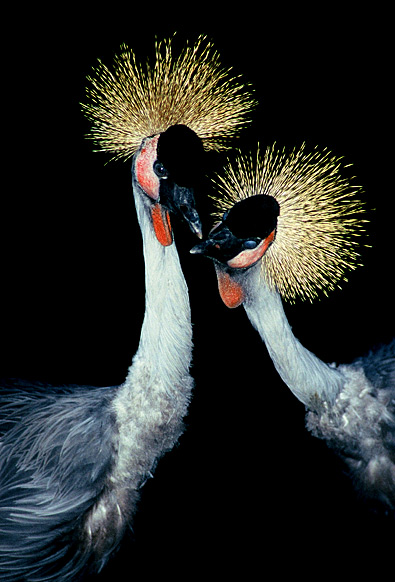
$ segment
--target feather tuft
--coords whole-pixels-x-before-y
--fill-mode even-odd
[[[221,66],[219,56],[205,36],[200,36],[193,46],[187,45],[178,57],[173,56],[172,39],[156,42],[154,65],[147,61],[145,67],[137,62],[134,52],[125,45],[121,45],[120,54],[115,57],[113,70],[109,69],[99,59],[97,67],[88,79],[89,85],[86,91],[87,103],[82,104],[83,112],[93,125],[88,137],[93,140],[98,149],[113,154],[113,159],[128,159],[135,153],[143,138],[163,132],[174,124],[185,124],[200,137],[206,149],[222,150],[227,148],[227,140],[235,135],[250,121],[246,118],[256,104],[252,96],[250,87],[242,82],[239,76],[232,75],[231,68],[226,69]]]

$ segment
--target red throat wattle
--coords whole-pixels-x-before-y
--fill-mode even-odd
[[[244,292],[240,284],[235,281],[230,275],[220,268],[221,267],[216,266],[216,271],[218,283],[218,287],[221,298],[226,306],[229,308],[235,308],[241,305],[245,299]]]
[[[151,210],[151,214],[154,228],[156,236],[159,242],[164,246],[169,246],[172,244],[173,240],[171,228],[170,217],[168,211],[164,208],[158,203],[157,203],[152,206]]]

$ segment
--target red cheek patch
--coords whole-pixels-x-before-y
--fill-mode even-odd
[[[148,138],[145,143],[136,160],[135,168],[136,170],[136,177],[139,184],[146,194],[153,199],[157,200],[159,196],[159,177],[154,173],[153,168],[154,163],[157,157],[157,143],[160,135],[157,135],[152,138]]]
[[[158,240],[162,246],[170,246],[173,241],[170,219],[168,211],[162,207],[158,202],[151,207],[151,214],[154,228],[156,236]]]
[[[239,284],[227,273],[216,267],[217,278],[218,282],[218,287],[220,295],[225,305],[229,308],[235,308],[242,304],[245,298],[243,290],[240,284]]]

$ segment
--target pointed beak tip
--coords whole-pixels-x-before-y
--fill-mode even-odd
[[[200,245],[195,245],[195,246],[191,248],[189,252],[192,254],[201,254],[202,250],[201,251]]]
[[[191,230],[201,241],[203,237],[202,226],[200,222],[200,220],[192,220],[194,221],[188,221]]]

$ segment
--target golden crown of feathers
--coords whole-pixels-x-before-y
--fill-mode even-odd
[[[100,60],[93,74],[88,77],[89,85],[86,91],[87,103],[82,105],[83,111],[93,125],[89,136],[100,150],[114,154],[112,159],[126,159],[132,156],[144,138],[164,131],[174,124],[185,124],[200,137],[206,149],[226,150],[228,138],[235,136],[248,121],[247,115],[256,104],[247,85],[242,83],[239,76],[233,76],[230,69],[221,68],[218,54],[205,36],[200,36],[195,44],[186,46],[177,58],[173,56],[172,43],[174,38],[155,43],[155,60],[152,66],[147,60],[145,68],[137,63],[134,53],[126,46],[122,44],[120,54],[115,57],[113,70],[109,69]]]
[[[324,294],[338,286],[347,271],[357,267],[360,255],[357,251],[360,236],[364,230],[364,204],[356,197],[361,191],[360,186],[352,185],[353,178],[348,179],[341,174],[347,166],[342,165],[342,161],[325,149],[321,152],[316,148],[308,154],[305,144],[289,153],[275,145],[270,147],[261,155],[259,145],[256,154],[240,154],[233,163],[229,161],[222,174],[213,179],[219,195],[215,198],[217,210],[214,216],[218,219],[237,202],[251,196],[261,194],[274,196],[280,206],[276,237],[262,260],[262,272],[267,282],[278,290],[285,299],[293,302],[297,297],[313,300],[321,290]]]

